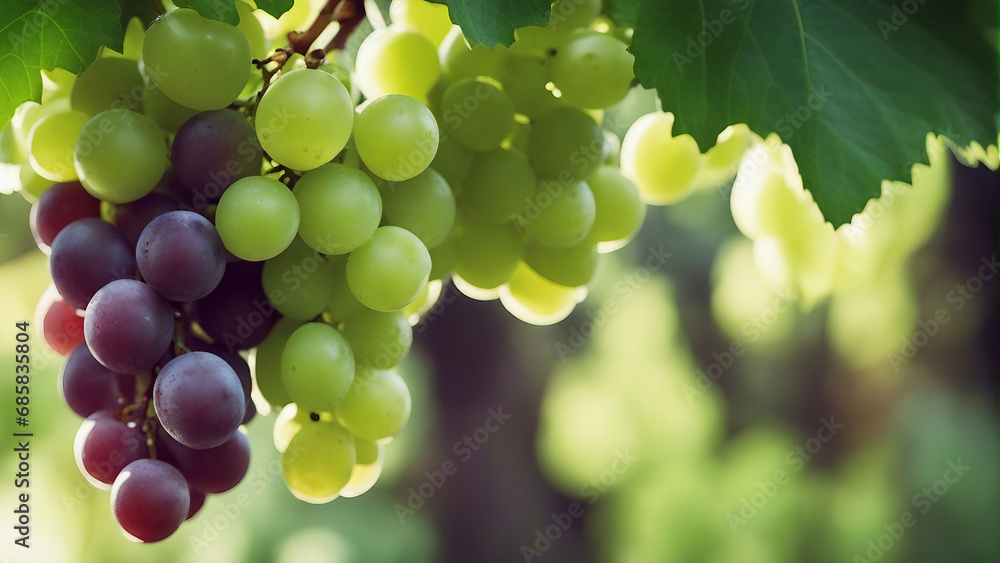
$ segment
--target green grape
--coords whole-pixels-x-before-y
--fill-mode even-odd
[[[558,0],[552,4],[549,27],[554,30],[569,30],[588,26],[602,14],[602,0]]]
[[[308,245],[322,253],[338,255],[348,253],[368,241],[379,225],[383,210],[383,203],[378,190],[370,178],[360,170],[336,163],[330,163],[305,173],[296,184],[292,192],[297,200],[301,215],[298,230],[299,234]]]
[[[507,136],[501,143],[502,148],[513,150],[523,155],[527,156],[532,126],[526,117],[522,115],[516,115],[511,129]]]
[[[390,182],[382,190],[384,209],[384,218],[387,224],[404,228],[418,237],[428,249],[435,247],[445,239],[453,227],[456,211],[455,199],[448,184],[442,176],[433,169],[428,168],[415,177],[401,182]]]
[[[340,332],[325,323],[311,322],[298,327],[288,339],[282,352],[281,365],[282,381],[289,396],[299,407],[315,412],[329,412],[345,397],[355,376],[355,362],[351,348]]]
[[[634,79],[633,71],[634,57],[627,50],[627,45],[615,38],[601,33],[586,31],[575,34],[559,48],[552,62],[552,81],[561,93],[561,98],[565,103],[582,108],[606,108],[622,100],[628,92]]]
[[[584,182],[576,182],[566,185],[544,180],[539,182],[533,198],[524,213],[518,220],[528,234],[537,241],[552,247],[562,248],[571,246],[583,240],[590,232],[594,224],[596,213],[595,199],[588,185]]]
[[[337,421],[359,438],[371,441],[375,441],[391,437],[400,431],[408,420],[411,408],[411,399],[408,387],[402,377],[395,372],[367,368],[359,369],[348,393],[338,405],[335,414]]]
[[[550,81],[550,71],[547,59],[539,56],[525,55],[511,55],[506,62],[505,79],[503,83],[504,90],[511,98],[515,111],[530,118],[538,118],[562,103],[546,86]]]
[[[402,94],[426,103],[428,94],[441,74],[435,46],[429,39],[417,31],[404,26],[391,25],[375,31],[364,40],[358,50],[355,68],[358,87],[366,97],[372,99],[391,94]]]
[[[439,4],[434,4],[421,0],[392,0],[389,9],[391,19],[394,25],[402,25],[413,29],[425,36],[435,47],[439,46],[452,27],[447,6]]]
[[[342,333],[352,349],[358,369],[363,367],[371,369],[388,369],[397,365],[409,352],[413,339],[412,330],[403,312],[394,312],[360,311],[345,322]]]
[[[664,205],[674,203],[687,196],[693,187],[701,168],[702,158],[696,141],[689,135],[672,136],[673,114],[657,112],[640,117],[629,129],[622,142],[621,157],[621,169],[623,174],[635,184],[644,202],[651,205]]]
[[[272,438],[276,449],[279,453],[283,453],[287,448],[290,442],[302,427],[310,423],[310,413],[304,410],[299,410],[295,403],[289,403],[281,408],[275,420],[272,432]]]
[[[251,58],[255,59],[262,60],[268,56],[271,50],[269,41],[262,26],[254,14],[254,8],[241,0],[237,0],[236,5],[240,20],[237,27],[247,40],[250,47]]]
[[[504,306],[513,316],[527,323],[542,326],[554,324],[566,318],[575,308],[577,301],[577,293],[575,289],[554,283],[536,273],[524,263],[519,263],[509,282],[500,288],[499,299]]]
[[[498,148],[491,151],[476,155],[462,191],[464,204],[475,216],[489,223],[498,224],[505,223],[522,214],[535,192],[536,181],[534,172],[526,157],[516,151]]]
[[[451,279],[456,289],[462,294],[472,299],[482,301],[492,301],[499,298],[500,286],[488,289],[477,287],[466,281],[457,273],[453,273]]]
[[[163,131],[148,117],[125,109],[111,109],[97,114],[84,125],[76,142],[74,153],[74,162],[79,180],[93,196],[112,203],[120,204],[138,200],[152,191],[162,176],[167,164],[167,149]]]
[[[441,280],[447,277],[454,269],[457,257],[457,246],[455,236],[448,236],[442,243],[429,250],[432,265],[429,277],[430,280]]]
[[[185,107],[172,100],[156,87],[149,87],[143,105],[143,113],[151,119],[165,131],[174,133],[189,119],[201,111]]]
[[[431,163],[430,167],[440,173],[451,187],[454,193],[459,194],[458,190],[468,174],[472,163],[472,153],[450,136],[440,139],[437,151]]]
[[[142,48],[146,29],[142,20],[137,16],[133,16],[129,20],[125,30],[122,53],[119,53],[107,47],[103,53],[105,57],[118,57],[136,61],[141,57]]]
[[[442,74],[451,82],[481,76],[488,76],[502,81],[508,50],[502,45],[498,45],[492,50],[483,45],[478,45],[471,47],[458,26],[454,26],[438,47],[438,53]]]
[[[492,84],[474,79],[464,79],[454,83],[444,92],[441,111],[444,131],[463,146],[472,151],[487,151],[498,147],[507,135],[513,125],[514,113],[513,103],[508,95]]]
[[[14,127],[10,124],[0,129],[0,162],[11,164],[20,164],[25,158],[25,147],[20,145],[14,131]]]
[[[90,117],[86,114],[75,111],[70,112],[53,114],[44,117],[37,122],[29,134],[27,147],[30,164],[40,176],[55,182],[68,182],[78,179],[73,159],[76,140]]]
[[[143,60],[147,74],[155,85],[176,102],[184,106],[204,111],[222,109],[237,99],[249,79],[252,56],[250,45],[243,33],[234,26],[205,18],[192,9],[182,8],[167,13],[156,19],[147,30],[143,47]]]
[[[290,492],[301,500],[316,504],[322,504],[334,499],[349,481],[356,462],[356,453],[354,439],[350,432],[337,423],[318,421],[304,425],[292,439],[281,456],[283,477]]]
[[[304,409],[299,409],[296,404],[290,402],[281,408],[275,420],[272,437],[276,449],[280,454],[285,451],[291,441],[301,428],[313,422],[336,422],[333,413],[311,413]],[[317,421],[313,420],[313,416],[318,417]]]
[[[20,192],[23,198],[30,203],[35,203],[41,195],[53,185],[53,182],[38,175],[34,170],[32,166],[26,164],[20,166],[19,175]]]
[[[223,193],[216,210],[216,226],[220,236],[227,249],[241,259],[251,261],[267,260],[278,255],[290,245],[296,236],[300,219],[299,207],[294,195],[284,184],[276,180],[259,176],[251,176],[236,181]]]
[[[568,183],[587,178],[599,165],[603,158],[604,138],[600,128],[591,116],[578,109],[566,106],[560,106],[550,111],[538,119],[534,123],[529,144],[529,155],[539,176],[556,179],[563,183]]]
[[[377,229],[370,240],[350,254],[347,265],[347,281],[357,300],[372,310],[387,312],[400,310],[414,301],[420,294],[427,282],[431,266],[430,257],[426,248],[415,235],[399,227],[385,226]]]
[[[493,225],[471,220],[463,220],[456,241],[456,256],[454,270],[464,281],[477,288],[486,289],[494,289],[506,282],[512,275],[521,257],[522,247],[521,238],[513,224]]]
[[[597,261],[597,254],[595,246],[591,240],[585,240],[567,248],[552,248],[534,241],[529,241],[524,247],[524,262],[541,276],[557,284],[570,287],[578,287],[586,285],[592,278],[596,269]]]
[[[640,199],[638,191],[634,184],[622,175],[617,167],[604,165],[600,167],[587,181],[594,198],[596,211],[591,236],[597,242],[599,252],[610,252],[625,246],[638,231],[644,221],[646,213],[646,206]]]
[[[130,59],[114,57],[99,58],[79,75],[74,82],[70,98],[73,110],[92,116],[109,109],[120,108],[138,111],[147,91],[135,61]]]
[[[283,165],[298,170],[312,170],[330,161],[346,146],[354,120],[353,103],[343,84],[328,73],[312,69],[299,69],[280,76],[268,89],[258,105],[255,120],[257,136],[264,150],[273,158]]]
[[[284,316],[307,321],[317,316],[326,308],[331,296],[334,265],[303,242],[300,238],[296,237],[288,247],[279,255],[266,261],[263,269],[262,282],[264,291],[277,310]]]
[[[332,62],[328,61],[317,67],[317,69],[332,76],[342,83],[353,99],[354,91],[352,91],[352,84],[350,71],[342,66]]]
[[[712,188],[727,182],[735,176],[742,158],[754,140],[754,135],[746,124],[736,124],[728,127],[718,135],[716,144],[705,153],[703,165],[697,183],[700,187]]]
[[[282,380],[281,371],[281,357],[286,343],[291,334],[303,324],[300,320],[285,317],[278,320],[265,338],[253,351],[253,358],[254,378],[261,393],[270,405],[283,406],[291,402]]]
[[[342,322],[361,312],[368,310],[357,299],[352,292],[347,281],[346,272],[346,265],[347,257],[345,256],[335,264],[333,275],[333,281],[331,285],[331,296],[324,313],[334,322]]]
[[[376,175],[390,181],[400,181],[413,178],[429,166],[438,148],[439,130],[433,115],[424,105],[412,97],[395,94],[379,98],[368,104],[355,120],[354,135],[357,150],[365,165]]]
[[[14,115],[11,119],[11,124],[12,130],[19,146],[26,148],[28,136],[32,128],[38,120],[45,116],[56,112],[55,108],[48,104],[44,107],[36,102],[28,101],[20,105],[15,111]],[[66,110],[70,110],[67,106]]]
[[[615,133],[605,130],[604,132],[604,154],[605,156],[602,165],[610,165],[615,167],[619,166],[620,161],[621,141]]]
[[[570,29],[555,29],[551,27],[525,27],[515,30],[515,40],[510,49],[512,53],[536,56],[549,56],[552,52],[557,52],[558,48],[565,41]]]
[[[783,238],[795,238],[807,213],[804,200],[806,195],[801,188],[801,182],[789,149],[782,145],[779,138],[772,133],[765,142],[758,143],[749,149],[746,158],[754,165],[745,167],[739,172],[730,195],[731,211],[737,228],[748,237],[754,239],[767,235]]]
[[[409,324],[414,326],[419,322],[421,317],[435,306],[442,292],[443,284],[440,280],[431,280],[427,285],[419,298],[402,310],[402,312]]]
[[[357,452],[357,462],[353,470],[349,481],[340,492],[340,496],[346,498],[354,498],[366,492],[372,488],[381,475],[384,462],[384,445],[376,442],[363,440],[355,437],[355,444]]]
[[[42,70],[42,93],[41,98],[42,104],[49,104],[60,99],[65,100],[72,91],[77,76],[64,69],[58,68],[51,70]]]

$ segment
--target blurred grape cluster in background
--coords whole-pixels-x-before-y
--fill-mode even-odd
[[[313,563],[416,561],[792,562],[797,561],[996,561],[998,556],[997,449],[997,174],[956,165],[937,167],[939,177],[865,212],[869,221],[856,221],[853,253],[817,298],[771,289],[753,243],[737,232],[730,210],[728,188],[704,191],[675,206],[651,212],[637,240],[604,263],[585,303],[565,321],[550,327],[529,327],[506,314],[498,302],[472,302],[447,286],[437,306],[416,329],[415,353],[402,370],[414,395],[413,417],[389,451],[383,477],[369,494],[316,507],[296,501],[282,484],[278,455],[270,444],[274,412],[258,417],[248,427],[254,455],[248,477],[233,491],[213,498],[189,524],[162,545],[136,545],[123,538],[107,507],[109,493],[92,489],[74,466],[72,445],[78,421],[57,395],[60,359],[34,335],[32,417],[33,554],[44,561],[309,561]],[[14,322],[29,319],[48,282],[46,258],[34,248],[27,224],[29,205],[16,193],[0,198],[0,279],[4,316],[0,339],[13,343]],[[0,432],[13,432],[13,417],[0,417]],[[3,467],[14,467],[14,453],[1,453]],[[12,365],[12,345],[2,354],[4,365]],[[13,497],[12,482],[5,482],[2,495]]]

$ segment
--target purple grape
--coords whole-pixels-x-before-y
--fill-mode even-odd
[[[53,241],[50,259],[50,269],[54,285],[67,303],[78,309],[86,309],[94,294],[111,281],[132,278],[136,272],[135,255],[126,238],[116,227],[97,218],[86,218],[73,222],[62,229]]]
[[[260,175],[263,153],[252,124],[239,112],[229,109],[221,109],[197,114],[179,128],[174,138],[171,151],[173,171],[190,193],[189,197],[196,210],[203,210],[212,202],[218,202],[224,191],[234,182],[245,177]]]
[[[172,535],[186,519],[190,506],[190,495],[188,485],[179,470],[164,461],[148,459],[140,459],[127,465],[118,476],[113,485],[111,495],[111,505],[114,516],[125,532],[140,542],[149,543],[160,541]]]
[[[237,430],[245,414],[245,399],[239,378],[234,371],[224,360],[213,354],[205,352],[191,352],[177,357],[170,362],[159,372],[153,387],[153,406],[162,427],[173,438],[189,448],[204,449],[216,447],[232,437]]]
[[[241,424],[246,425],[256,416],[257,412],[256,406],[252,400],[248,400],[245,414]]]
[[[127,238],[133,248],[137,245],[139,237],[149,222],[161,215],[180,208],[179,203],[165,195],[153,192],[136,201],[118,206],[115,215],[115,224]]]
[[[80,219],[100,217],[100,201],[88,193],[79,182],[56,184],[44,192],[32,207],[29,220],[30,227],[39,248],[46,251],[60,231],[68,225]]]
[[[112,410],[103,410],[90,415],[84,422],[77,433],[74,445],[74,452],[78,466],[91,483],[101,489],[110,489],[120,472],[131,462],[150,457],[144,433],[138,428],[129,426],[117,418]]]
[[[238,432],[219,446],[207,449],[195,449],[185,446],[174,439],[162,429],[157,434],[157,453],[163,452],[162,458],[179,469],[193,489],[208,494],[219,494],[230,490],[240,483],[248,471],[250,459],[250,447],[248,439],[242,432]]]
[[[262,286],[261,279],[263,262],[236,262],[227,265],[223,279],[212,293],[192,304],[191,311],[193,317],[204,331],[221,347],[230,352],[248,349],[256,346],[264,339],[279,316],[267,298]]]
[[[74,412],[86,418],[98,411],[112,408],[128,402],[134,397],[135,391],[134,375],[115,372],[105,367],[94,358],[86,344],[81,344],[68,357],[60,372],[61,386],[65,401]]]
[[[184,302],[197,300],[211,293],[221,281],[226,269],[224,246],[213,224],[199,214],[188,211],[171,211],[152,220],[143,231],[139,239],[136,251],[136,258],[139,271],[146,283],[167,299]]]
[[[252,386],[252,379],[251,370],[247,362],[239,354],[226,351],[223,347],[205,342],[197,338],[191,338],[188,344],[189,348],[194,351],[199,351],[208,352],[216,355],[223,359],[232,368],[239,378],[243,390],[246,403],[246,411],[242,424],[247,424],[256,414],[256,409],[251,398]]]
[[[190,487],[189,485],[190,500],[188,513],[185,520],[189,520],[203,507],[207,495]]]
[[[108,284],[95,294],[85,317],[84,331],[87,344],[95,358],[109,369],[122,373],[135,373],[149,370],[156,365],[168,348],[172,338],[174,319],[173,312],[167,302],[148,285],[134,280],[117,280]]]

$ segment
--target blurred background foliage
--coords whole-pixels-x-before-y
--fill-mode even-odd
[[[763,281],[750,244],[733,226],[726,190],[706,191],[670,208],[653,208],[637,241],[606,259],[585,303],[566,320],[552,327],[530,327],[508,316],[497,302],[474,302],[445,287],[442,300],[416,330],[416,351],[402,370],[414,394],[413,417],[389,451],[384,476],[369,494],[320,506],[298,503],[284,487],[271,437],[273,411],[248,425],[254,455],[248,477],[236,490],[210,499],[201,512],[168,541],[149,547],[128,542],[113,523],[106,492],[92,489],[74,466],[73,439],[80,421],[61,401],[57,385],[60,360],[33,335],[31,454],[32,555],[39,561],[308,561],[312,563],[530,560],[631,562],[996,561],[998,556],[997,433],[997,280],[979,267],[996,259],[998,177],[987,170],[953,166],[930,213],[906,215],[892,207],[871,225],[883,247],[878,258],[850,261],[849,281],[809,308]],[[45,256],[34,249],[27,223],[28,205],[15,194],[0,197],[0,279],[4,316],[0,339],[13,343],[16,321],[33,319],[33,307],[49,282]],[[0,453],[5,473],[16,467],[10,447]],[[950,319],[932,331],[927,323],[943,308]],[[15,432],[12,417],[0,417],[0,432]],[[895,527],[908,511],[916,521],[912,528]],[[484,422],[498,412],[508,416],[499,427]],[[5,478],[1,495],[14,499],[12,481]],[[4,365],[12,365],[12,343],[0,354]],[[956,298],[958,285],[978,290]],[[967,466],[959,478],[949,467]]]

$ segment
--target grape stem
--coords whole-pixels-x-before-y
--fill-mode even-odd
[[[365,15],[364,0],[329,0],[319,13],[315,21],[304,31],[293,31],[288,34],[289,45],[295,53],[307,55],[311,46],[329,25],[334,22],[338,22],[341,26],[331,45],[338,41],[337,38],[343,36],[340,41],[338,49],[343,47],[349,34],[356,28]]]
[[[268,58],[261,60],[253,59],[252,62],[262,72],[263,82],[262,89],[258,92],[250,110],[249,118],[253,121],[259,103],[270,84],[272,79],[282,68],[294,51],[291,46],[286,46],[275,50]],[[277,66],[273,69],[268,69],[267,64],[271,62],[276,62]]]

